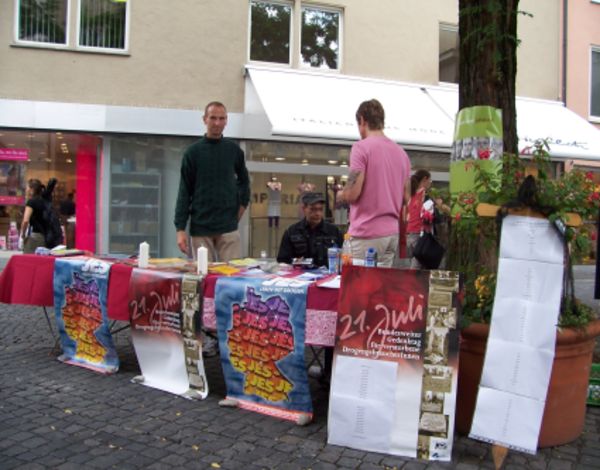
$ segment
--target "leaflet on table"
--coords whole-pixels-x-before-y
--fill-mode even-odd
[[[446,271],[393,270],[350,266],[345,268],[341,286],[328,422],[328,443],[370,451],[435,460],[451,460],[458,366],[458,330],[460,277],[458,273]]]
[[[129,292],[129,308],[132,340],[142,375],[133,378],[134,382],[193,399],[203,399],[208,395],[208,387],[203,363],[200,327],[201,297],[202,293],[201,284],[202,278],[194,274],[134,268],[132,273]]]
[[[66,363],[88,368],[103,373],[115,373],[119,367],[119,361],[110,332],[107,311],[107,295],[110,264],[96,259],[80,257],[82,258],[57,258],[54,267],[54,301],[57,327],[63,352],[58,359]]]
[[[340,288],[341,280],[341,276],[339,275],[335,275],[331,277],[323,280],[322,281],[318,281],[316,285],[319,287],[327,288],[338,289]]]
[[[536,453],[538,439],[553,362],[556,336],[556,326],[560,307],[563,276],[563,262],[564,246],[561,238],[548,220],[521,216],[508,216],[503,220],[496,290],[489,336],[470,437],[531,453]]]
[[[217,280],[215,295],[217,326],[221,359],[227,390],[227,400],[242,408],[302,423],[312,420],[312,403],[304,359],[306,298],[308,282],[285,278],[245,278],[223,277]]]

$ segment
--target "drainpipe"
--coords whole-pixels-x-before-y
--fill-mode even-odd
[[[568,34],[568,0],[563,0],[563,28],[562,59],[562,100],[565,106],[567,106],[567,56]]]

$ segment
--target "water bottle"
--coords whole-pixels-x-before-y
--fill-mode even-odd
[[[344,240],[342,248],[341,261],[342,266],[353,265],[352,256],[352,251],[350,235],[348,232],[344,236]]]
[[[365,261],[364,265],[367,267],[376,267],[377,265],[377,252],[375,248],[371,247],[366,250],[365,257]]]
[[[11,221],[10,224],[8,234],[8,249],[11,250],[16,250],[18,249],[19,241],[19,235],[16,223],[15,221]]]
[[[328,272],[332,274],[339,272],[339,260],[340,258],[339,249],[335,246],[328,248]]]

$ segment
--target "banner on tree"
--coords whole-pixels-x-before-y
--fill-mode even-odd
[[[133,269],[129,292],[129,308],[132,340],[142,375],[133,378],[134,382],[193,399],[204,399],[209,392],[203,363],[200,322],[201,300],[201,278],[195,275],[173,272]]]
[[[107,298],[108,276],[111,264],[90,258],[73,258],[68,260],[56,259],[54,275],[54,301],[57,326],[63,353],[58,359],[63,362],[84,367],[103,373],[115,373],[119,367],[119,360],[113,342],[109,327],[106,302]]]
[[[502,113],[500,109],[488,106],[475,106],[461,109],[457,114],[455,125],[454,140],[451,153],[450,176],[450,194],[467,193],[475,191],[475,178],[476,172],[475,165],[491,175],[499,173],[502,164],[503,146]]]
[[[426,459],[450,461],[452,450],[458,366],[458,335],[460,278],[458,273],[447,271],[403,270],[379,269],[352,266],[344,268],[340,296],[328,421],[328,443],[369,451]]]
[[[312,419],[312,403],[304,359],[305,325],[307,282],[281,278],[263,279],[230,277],[217,280],[215,296],[220,353],[227,390],[227,401],[240,407],[304,424]]]

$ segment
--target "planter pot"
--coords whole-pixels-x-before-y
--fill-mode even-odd
[[[565,444],[574,440],[581,434],[584,425],[589,377],[596,336],[600,336],[600,320],[595,320],[584,328],[578,329],[566,328],[558,331],[553,366],[539,438],[538,447],[547,447]],[[461,335],[457,401],[456,428],[457,432],[466,435],[470,430],[482,370],[489,325],[479,324],[472,324],[461,331]]]

